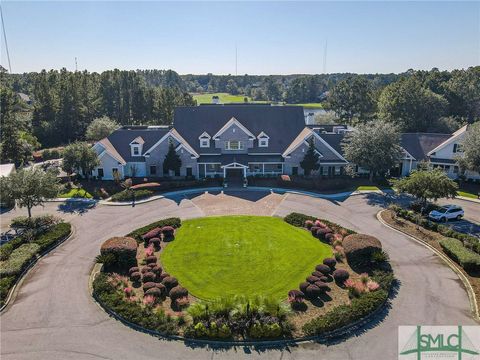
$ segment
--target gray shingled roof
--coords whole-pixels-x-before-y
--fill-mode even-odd
[[[341,155],[344,156],[343,151],[341,144],[345,136],[345,134],[319,134],[321,138],[325,140],[329,145]]]
[[[137,126],[127,127],[127,126],[119,129],[110,134],[107,138],[121,156],[126,162],[144,162],[145,160],[144,156],[138,157],[131,157],[130,143],[139,136],[144,140],[143,147],[143,151],[146,151],[165,135],[169,131],[169,127],[155,127]]]
[[[290,144],[305,126],[303,107],[292,106],[250,105],[227,105],[205,105],[194,107],[179,107],[175,109],[174,127],[189,144],[199,153],[215,153],[219,150],[214,148],[213,140],[210,148],[199,148],[199,136],[205,131],[211,136],[217,133],[233,116],[253,134],[257,136],[263,131],[270,137],[268,148],[259,148],[256,140],[254,148],[249,149],[249,153],[282,153]]]
[[[452,136],[451,134],[424,133],[405,133],[401,135],[401,146],[418,161],[425,160],[428,158],[427,153]]]

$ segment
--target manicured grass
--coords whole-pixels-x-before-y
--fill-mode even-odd
[[[376,186],[360,186],[355,190],[359,191],[363,190],[363,191],[367,190],[376,191],[374,190],[379,190],[381,189]]]
[[[458,191],[458,195],[461,196],[474,199],[478,199],[478,195],[477,194],[469,193],[471,192],[462,191]]]
[[[93,196],[85,190],[83,189],[72,188],[71,190],[65,193],[60,194],[59,197],[60,198],[93,198]]]
[[[289,104],[287,105],[303,106],[305,108],[312,108],[319,109],[323,108],[323,104],[321,103],[303,103],[299,104]]]
[[[233,103],[231,102],[239,103],[237,102],[243,103],[246,96],[244,95],[233,95],[226,93],[204,93],[202,94],[192,94],[193,98],[197,101],[197,104],[207,103],[208,104],[212,103],[212,96],[218,96],[219,98],[220,103]],[[251,98],[247,97],[249,102],[253,102]]]
[[[178,230],[174,241],[168,245],[161,255],[162,265],[168,273],[178,278],[181,285],[185,287],[195,296],[202,299],[213,299],[226,296],[243,295],[247,296],[264,295],[282,299],[286,298],[289,290],[298,288],[299,283],[314,270],[315,265],[320,264],[324,258],[332,256],[331,247],[322,243],[305,230],[291,226],[279,218],[250,216],[226,216],[224,217],[210,217],[184,221]]]

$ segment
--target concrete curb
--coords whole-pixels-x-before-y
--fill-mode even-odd
[[[388,224],[380,215],[387,210],[382,210],[377,213],[377,219],[385,226],[395,231],[404,235],[420,244],[424,246],[440,257],[456,274],[462,282],[467,292],[469,298],[470,306],[473,316],[476,321],[480,321],[480,317],[478,304],[475,295],[474,291],[468,279],[453,261],[434,247],[422,240],[413,236],[408,233],[401,230],[395,228]]]
[[[23,271],[17,279],[15,283],[9,291],[8,295],[4,304],[0,309],[0,315],[8,310],[9,305],[15,301],[18,292],[26,276],[31,271],[38,261],[62,244],[71,238],[75,234],[75,229],[71,223],[71,230],[69,234],[65,237],[57,242],[40,254],[36,255],[36,256]]]
[[[480,204],[480,199],[476,199],[462,196],[456,196],[455,199],[457,199],[465,201],[473,202],[479,204]]]
[[[227,347],[244,346],[255,346],[272,347],[281,345],[286,346],[300,343],[313,341],[322,342],[338,339],[366,325],[372,321],[374,317],[381,313],[389,302],[392,289],[389,293],[389,297],[376,309],[365,317],[350,324],[333,331],[317,336],[312,336],[297,338],[276,340],[240,341],[227,341],[211,340],[188,338],[176,335],[171,335],[162,333],[144,328],[127,320],[103,304],[99,298],[93,293],[93,282],[102,269],[103,265],[99,264],[93,266],[89,277],[88,288],[93,299],[96,305],[116,320],[133,329],[147,334],[168,340],[182,341],[186,343],[202,345],[210,345]]]
[[[251,186],[252,187],[234,189],[230,188],[225,189],[220,187],[194,188],[168,192],[161,195],[157,195],[143,200],[135,201],[135,205],[139,205],[168,197],[189,194],[202,193],[212,191],[240,192],[249,191],[258,191],[282,193],[304,195],[317,198],[330,199],[340,199],[352,196],[374,193],[379,194],[385,194],[389,191],[375,190],[367,190],[351,191],[332,194],[324,194],[300,190],[295,190],[284,188],[261,187]],[[132,206],[132,202],[113,202],[108,199],[104,200],[100,200],[98,203],[102,205],[113,206]]]

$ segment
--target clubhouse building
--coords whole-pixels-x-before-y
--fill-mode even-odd
[[[303,175],[301,164],[312,138],[319,158],[320,167],[316,175],[330,177],[343,175],[348,162],[343,156],[341,143],[346,133],[354,130],[344,125],[306,125],[303,108],[299,106],[277,106],[266,104],[211,104],[192,107],[179,107],[175,109],[173,126],[124,126],[93,145],[100,158],[100,164],[93,172],[94,176],[107,180],[129,177],[185,177],[206,178],[210,177],[239,178],[255,175]],[[458,168],[455,164],[455,158],[461,151],[461,141],[468,127],[464,127],[453,134],[402,134],[402,146],[404,150],[404,156],[397,169],[398,175],[405,176],[415,169],[419,161],[430,161],[435,166],[440,166],[452,177],[458,176]],[[163,163],[171,142],[183,163],[177,172],[164,171]],[[468,176],[480,179],[477,173]],[[360,174],[363,169],[357,169]]]

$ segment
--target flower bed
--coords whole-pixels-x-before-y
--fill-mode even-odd
[[[311,275],[305,273],[306,281],[298,283],[298,288],[284,293],[283,299],[265,295],[245,296],[222,296],[207,300],[201,300],[192,295],[177,278],[165,272],[159,256],[170,243],[163,235],[167,233],[173,235],[169,240],[175,243],[178,229],[181,225],[178,219],[165,219],[136,230],[127,235],[136,239],[139,244],[137,251],[137,264],[129,268],[117,269],[113,272],[104,271],[93,281],[94,295],[104,307],[112,310],[130,323],[168,335],[175,334],[187,338],[225,340],[231,341],[250,340],[288,339],[321,334],[338,329],[367,316],[385,303],[393,281],[393,273],[389,269],[387,256],[372,256],[379,249],[370,252],[371,243],[366,241],[369,249],[355,248],[362,256],[361,266],[363,272],[354,271],[347,261],[342,244],[345,237],[356,233],[328,221],[299,214],[290,214],[284,221],[311,232],[316,240],[328,244],[336,257],[326,258],[311,269]]]

